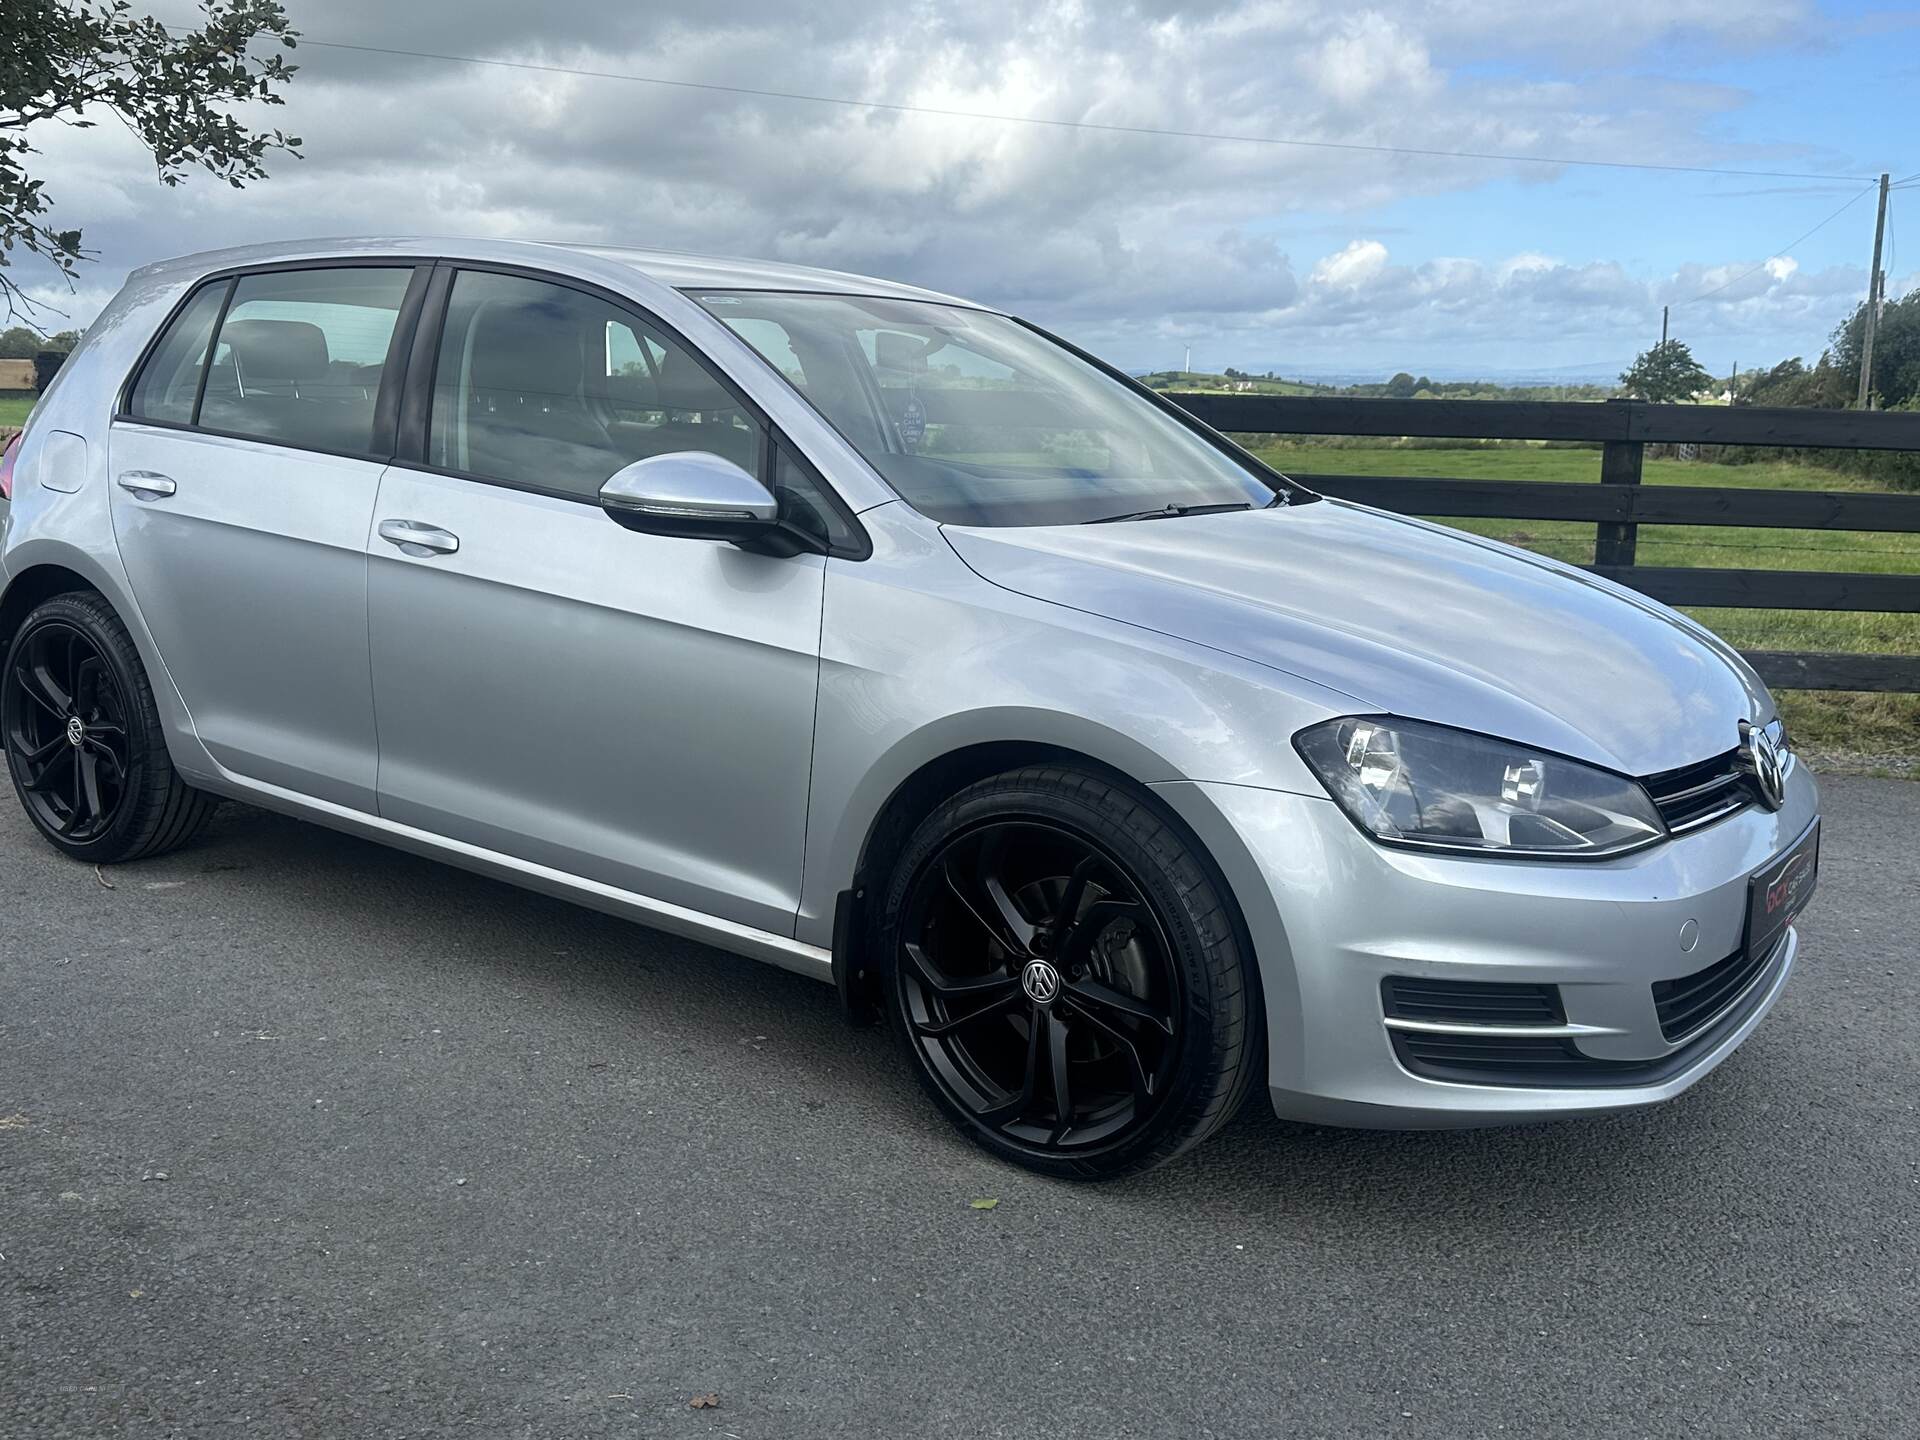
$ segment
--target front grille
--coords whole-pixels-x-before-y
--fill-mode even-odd
[[[1382,981],[1383,1009],[1389,1019],[1504,1026],[1564,1024],[1565,1018],[1556,986],[1543,984],[1475,982],[1413,977],[1389,977]]]
[[[1652,990],[1662,1032],[1669,1043],[1676,1043],[1706,1027],[1739,996],[1764,968],[1768,955],[1752,955],[1744,948],[1692,975],[1654,983]]]
[[[1759,798],[1750,774],[1742,765],[1740,752],[1737,748],[1713,759],[1648,777],[1643,782],[1671,833],[1679,834],[1736,813]]]

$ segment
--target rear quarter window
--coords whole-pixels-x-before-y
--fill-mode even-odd
[[[231,283],[224,280],[202,286],[174,317],[138,375],[130,391],[127,411],[137,418],[181,424],[191,424],[213,329]]]

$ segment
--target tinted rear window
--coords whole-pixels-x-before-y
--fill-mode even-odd
[[[350,267],[240,276],[218,334],[197,421],[204,428],[320,450],[359,454],[373,451],[375,408],[388,351],[413,272],[411,268]]]

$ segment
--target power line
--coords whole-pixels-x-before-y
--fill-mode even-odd
[[[598,70],[542,63],[311,39],[303,34],[298,44],[318,48],[617,81],[687,90],[942,118],[1132,135],[1418,157],[1755,178],[1864,181],[1870,177],[1810,172],[1791,172],[1459,150],[1449,150],[1179,129],[975,111]],[[193,27],[170,25],[168,29],[189,30]]]
[[[1802,235],[1789,242],[1748,270],[1721,284],[1676,304],[1676,309],[1713,296],[1749,278],[1827,226],[1866,195],[1877,189],[1877,180],[1851,197],[1839,208]]]

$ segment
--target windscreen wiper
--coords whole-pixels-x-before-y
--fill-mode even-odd
[[[1159,507],[1101,517],[1081,523],[1090,524],[1102,524],[1149,520],[1255,509],[1250,502],[1227,502],[1223,503],[1184,505],[1171,503]]]

